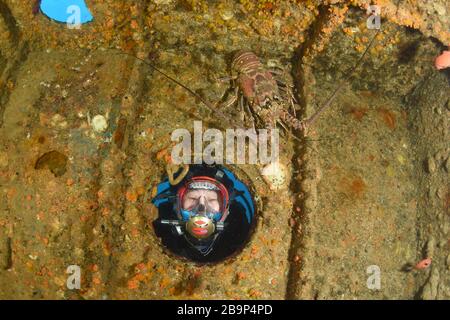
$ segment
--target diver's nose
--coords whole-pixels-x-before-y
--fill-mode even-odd
[[[204,196],[202,196],[201,198],[200,196],[198,210],[200,213],[204,213],[206,210],[206,200]]]

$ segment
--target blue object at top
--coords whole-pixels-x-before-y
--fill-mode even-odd
[[[47,16],[52,19],[59,22],[73,24],[78,23],[83,24],[92,21],[93,17],[90,12],[86,5],[84,0],[42,0],[40,6],[41,11]],[[76,16],[79,11],[79,22]]]
[[[246,217],[249,225],[253,219],[255,212],[254,204],[250,193],[246,185],[236,178],[234,174],[230,171],[224,168],[220,168],[233,183],[233,198],[229,200],[232,202],[235,201],[242,205],[245,211]],[[169,192],[171,186],[167,179],[161,183],[157,187],[157,195],[152,201],[155,206],[158,207],[162,204],[171,200],[167,197],[157,197],[163,194]]]

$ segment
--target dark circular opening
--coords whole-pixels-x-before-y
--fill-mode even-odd
[[[187,176],[176,186],[170,186],[169,191],[166,195],[168,200],[161,203],[156,203],[158,210],[158,218],[153,223],[156,234],[161,240],[163,246],[176,256],[200,263],[215,263],[220,262],[241,252],[250,239],[254,226],[256,212],[255,203],[249,187],[236,177],[232,171],[221,166],[196,165],[193,170],[190,170]],[[182,220],[177,212],[177,191],[188,183],[193,176],[197,176],[210,175],[215,172],[225,172],[225,184],[230,195],[229,208],[229,213],[224,222],[223,229],[219,231],[216,230],[214,241],[211,242],[212,237],[205,240],[200,240],[192,238],[186,230],[186,226],[187,222]],[[167,221],[174,221],[180,225],[167,224]],[[167,179],[164,179],[158,188],[162,190],[161,185],[165,183]],[[199,247],[208,249],[207,255],[204,250],[199,250]]]

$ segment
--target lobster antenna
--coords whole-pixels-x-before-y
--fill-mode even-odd
[[[155,71],[162,75],[167,79],[173,82],[184,89],[204,104],[212,113],[217,115],[224,120],[231,122],[236,125],[236,122],[228,117],[219,110],[215,108],[212,104],[207,101],[194,91],[173,77],[167,74],[158,68],[154,65],[144,59],[138,57],[134,55],[119,49],[115,48],[109,48],[107,49],[117,51],[118,54],[122,54],[127,55],[136,59],[147,65]]]
[[[305,120],[305,123],[311,125],[323,111],[329,107],[337,95],[340,90],[344,87],[346,81],[352,76],[355,71],[360,65],[365,56],[369,50],[372,46],[377,36],[381,30],[379,27],[371,40],[369,44],[357,62],[350,71],[341,83],[333,92],[326,102],[316,113],[312,115],[309,119]],[[396,10],[394,14],[396,16],[399,9],[399,4],[404,0],[397,0],[396,5]]]
[[[342,89],[346,83],[351,77],[359,66],[361,65],[362,61],[373,44],[377,36],[381,29],[377,29],[377,31],[372,38],[365,50],[356,63],[341,82],[338,87],[334,90],[323,106],[322,106],[308,119],[304,121],[307,126],[312,125],[319,116],[321,114],[330,107],[331,103],[333,102],[337,95]]]

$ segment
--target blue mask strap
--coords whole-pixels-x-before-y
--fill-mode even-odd
[[[195,214],[191,211],[181,209],[181,214],[183,221],[188,221],[190,219],[191,215]]]

